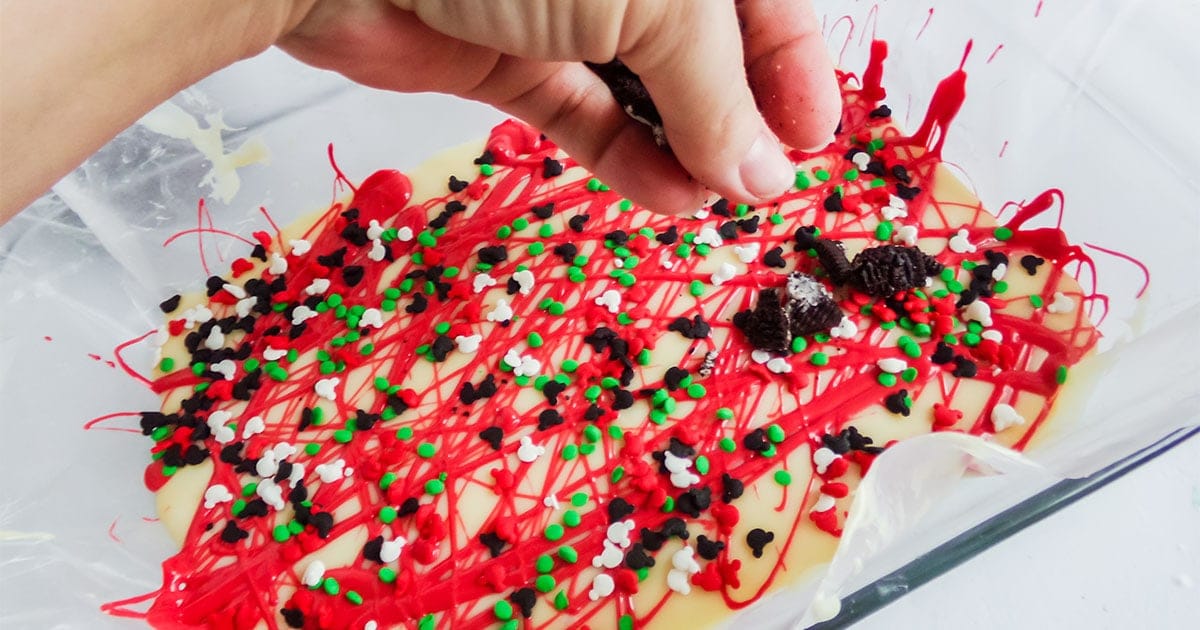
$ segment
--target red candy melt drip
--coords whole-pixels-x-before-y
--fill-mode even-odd
[[[295,517],[293,501],[262,516],[234,516],[231,501],[198,505],[181,552],[163,563],[164,583],[144,617],[156,628],[302,626],[308,628],[431,627],[481,628],[524,619],[510,596],[530,587],[538,626],[645,624],[677,593],[631,605],[641,583],[628,558],[610,570],[612,591],[592,601],[594,558],[603,554],[614,499],[629,503],[630,540],[670,567],[671,554],[653,552],[642,531],[657,532],[682,517],[693,546],[701,534],[725,546],[689,577],[695,598],[715,591],[732,610],[760,598],[784,567],[784,553],[810,536],[839,535],[857,478],[868,469],[878,448],[853,448],[805,470],[786,470],[788,454],[814,452],[868,409],[928,400],[923,412],[894,418],[922,429],[993,433],[988,413],[960,410],[963,383],[985,383],[991,391],[982,409],[1031,397],[1045,403],[1005,440],[1024,447],[1046,419],[1066,368],[1081,360],[1098,338],[1085,312],[1104,297],[1093,290],[1066,295],[1078,305],[1061,331],[1049,328],[1043,307],[1024,317],[1005,312],[1010,303],[1029,304],[1030,297],[986,296],[1000,341],[978,336],[964,323],[955,293],[910,290],[884,301],[849,289],[837,292],[841,309],[859,330],[850,338],[813,337],[786,357],[786,374],[757,363],[731,316],[752,306],[759,288],[782,286],[787,273],[763,261],[778,246],[788,267],[819,274],[817,259],[792,249],[793,232],[815,224],[823,237],[878,246],[880,210],[898,190],[897,165],[906,170],[913,196],[893,226],[919,225],[922,242],[948,239],[964,228],[977,253],[939,252],[938,261],[956,271],[966,262],[984,265],[984,250],[1007,252],[1011,278],[1024,254],[1043,258],[1051,292],[1067,269],[1091,269],[1091,260],[1054,228],[1022,229],[1062,200],[1052,191],[1021,207],[1003,235],[986,221],[983,207],[948,206],[930,196],[946,130],[964,97],[961,69],[942,82],[916,135],[905,137],[879,109],[884,45],[876,44],[861,90],[843,73],[845,111],[838,139],[821,153],[792,153],[804,166],[796,188],[769,205],[687,221],[623,207],[619,195],[596,182],[570,177],[576,165],[534,130],[513,120],[495,128],[487,146],[494,162],[459,191],[410,206],[410,181],[397,171],[379,171],[358,186],[351,204],[335,204],[305,233],[312,250],[301,256],[263,232],[260,245],[286,258],[285,287],[270,296],[277,309],[256,315],[250,334],[229,332],[225,345],[245,349],[232,378],[183,366],[154,380],[154,388],[212,401],[157,439],[155,454],[206,448],[215,467],[209,486],[222,485],[246,505],[255,501],[256,462],[282,441],[297,447],[285,460],[304,469],[306,523]],[[758,230],[741,229],[724,247],[758,244],[759,254],[740,274],[714,289],[703,248],[683,235],[758,216]],[[760,560],[750,556],[745,530],[756,526],[739,509],[759,481],[784,485],[779,511],[789,519]],[[688,491],[676,486],[651,454],[667,449],[672,438],[694,450],[691,471],[706,466]],[[678,316],[700,316],[712,331],[691,340],[681,359],[656,359]],[[336,541],[349,545],[349,565],[330,561],[316,589],[300,584],[311,555]],[[387,259],[371,259],[375,243],[356,245],[345,236],[375,220],[392,235],[411,229],[416,238],[381,240]],[[292,337],[294,309],[315,279],[330,280],[314,316]],[[950,349],[978,369],[973,378],[955,376],[956,362],[933,361],[936,342],[949,334],[960,342]],[[475,291],[480,248],[504,244],[507,258],[485,269],[497,286]],[[396,561],[364,558],[364,545],[379,536],[406,541]],[[229,445],[216,444],[203,419],[227,409],[236,425]],[[234,262],[235,282],[277,280],[262,264]],[[238,298],[222,288],[210,300],[216,319],[233,316]],[[382,310],[383,327],[347,324],[355,306]],[[435,346],[479,334],[477,350],[450,347],[443,362],[431,360]],[[867,151],[883,172],[862,173],[846,155],[852,149]],[[901,358],[912,371],[886,382],[877,361]],[[746,562],[774,563],[764,581],[742,584]],[[688,370],[691,382],[671,390],[661,376],[670,365]],[[463,386],[477,390],[488,374],[494,379],[494,395],[464,403]],[[455,202],[465,205],[436,236],[428,222]],[[568,243],[587,256],[575,272],[555,249]],[[253,370],[261,374],[249,400],[239,400],[236,385]],[[502,297],[516,315],[504,325],[487,320]],[[746,497],[724,501],[725,475],[746,485]],[[160,460],[146,474],[153,489],[172,471]],[[534,278],[528,294],[507,289],[524,269]],[[333,401],[318,397],[317,382],[337,376]],[[593,341],[600,326],[614,332],[622,349]],[[747,436],[766,426],[767,447],[747,449]],[[243,429],[254,415],[265,419],[264,431],[244,438]],[[172,315],[171,335],[196,334],[179,315]],[[501,365],[512,350],[520,371],[533,367],[528,380]],[[565,384],[552,405],[541,375]],[[616,309],[595,302],[609,288],[620,293]],[[227,463],[218,454],[231,444],[246,464]],[[317,260],[345,247],[342,267]],[[668,246],[655,238],[674,226],[681,238]],[[278,483],[286,499],[297,485],[280,471]],[[620,391],[633,396],[634,407],[614,410]],[[581,232],[565,226],[567,218],[589,216]],[[231,524],[246,537],[231,543],[221,536]],[[844,211],[826,211],[826,199],[836,193]],[[700,376],[700,363],[712,351],[711,375]],[[498,451],[480,435],[499,429]],[[530,211],[553,202],[550,221]],[[361,280],[346,277],[346,266],[361,266]],[[532,464],[524,456],[536,446],[545,450]],[[132,600],[108,606],[125,615]],[[966,224],[947,218],[966,211]],[[913,341],[898,345],[897,330]],[[551,161],[568,170],[553,175]]]

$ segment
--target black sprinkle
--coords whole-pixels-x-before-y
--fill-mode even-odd
[[[428,300],[422,293],[414,293],[412,296],[412,303],[405,307],[406,312],[413,314],[418,314],[424,312],[428,306]]]
[[[764,256],[763,261],[766,266],[773,268],[782,268],[786,267],[786,262],[782,255],[783,251],[783,247],[776,247],[769,250]]]
[[[456,347],[455,341],[443,334],[439,334],[430,347],[430,353],[436,362],[441,362],[445,360],[450,351]]]
[[[612,242],[614,246],[623,246],[628,242],[629,238],[627,233],[623,230],[618,229],[610,232],[604,235],[605,239]]]
[[[690,535],[687,529],[687,523],[683,518],[673,517],[666,520],[660,530],[660,534],[666,538],[673,537],[677,537],[684,540],[688,539]]]
[[[468,187],[469,183],[467,181],[459,180],[453,175],[449,177],[448,183],[448,187],[451,192],[456,193],[463,191]]]
[[[898,163],[891,168],[892,175],[900,182],[906,185],[911,183],[911,178],[905,166]]]
[[[569,227],[574,231],[581,234],[584,230],[585,225],[590,218],[590,215],[584,214],[573,216],[568,222]]]
[[[1045,261],[1043,258],[1030,254],[1021,257],[1020,264],[1030,276],[1036,275],[1038,269]]]
[[[543,169],[542,174],[544,178],[551,178],[561,175],[563,171],[563,167],[562,163],[549,157],[545,157],[543,160]]]
[[[177,294],[162,302],[161,302],[159,306],[163,313],[169,314],[177,309],[181,300],[181,296]]]
[[[892,111],[888,106],[884,104],[876,108],[869,113],[869,118],[886,118],[892,116]]]
[[[766,437],[765,430],[761,428],[757,428],[747,433],[743,438],[743,446],[749,450],[760,453],[769,450],[770,444]]]
[[[760,528],[753,528],[747,535],[747,543],[750,547],[755,558],[762,558],[764,547],[775,539],[774,532],[766,531]]]
[[[671,437],[669,441],[668,451],[678,458],[690,458],[695,455],[696,451],[692,446],[686,444],[675,437]]]
[[[667,388],[672,391],[676,390],[680,387],[681,381],[688,376],[687,370],[674,366],[668,368],[664,376],[664,382]]]
[[[554,380],[552,380],[545,383],[542,392],[549,404],[554,405],[558,405],[558,395],[566,389],[566,385]]]
[[[708,487],[699,488],[693,487],[681,494],[676,500],[676,510],[693,518],[698,518],[701,512],[707,509],[711,504],[712,489]]]
[[[344,265],[344,259],[347,249],[343,247],[323,256],[317,256],[317,262],[321,265],[330,268],[336,268]]]
[[[536,592],[531,588],[523,588],[517,590],[510,596],[510,600],[517,606],[524,618],[530,618],[537,599]]]
[[[744,492],[744,483],[740,480],[731,476],[725,472],[722,477],[722,499],[725,503],[729,503],[741,497]]]
[[[536,205],[531,207],[531,213],[536,217],[543,220],[548,219],[553,215],[555,205],[554,202],[549,202],[542,205]]]
[[[500,450],[503,437],[503,430],[499,427],[494,426],[486,428],[479,433],[479,437],[495,450]]]
[[[994,268],[1002,264],[1007,266],[1009,262],[1008,256],[1003,252],[996,250],[985,250],[983,253],[989,265],[990,265]]]
[[[479,540],[481,544],[488,548],[490,553],[493,558],[498,557],[502,552],[506,542],[500,538],[495,532],[486,532],[479,535]]]
[[[593,422],[601,417],[605,411],[593,402],[585,411],[584,416],[585,421]]]
[[[479,250],[478,255],[480,261],[487,264],[494,265],[507,260],[508,259],[507,250],[504,245],[496,245],[483,248]]]
[[[677,318],[668,326],[668,330],[678,332],[686,338],[693,339],[700,339],[707,338],[711,331],[711,327],[708,323],[704,321],[701,314],[696,314],[691,321],[684,317]]]
[[[268,508],[265,502],[259,498],[248,502],[239,514],[238,518],[242,519],[267,516]],[[246,460],[243,464],[251,464],[250,460]]]
[[[641,533],[641,543],[645,549],[652,551],[658,551],[662,547],[668,536],[653,531],[646,528],[642,528]]]
[[[977,372],[977,365],[969,359],[963,356],[954,356],[955,367],[952,372],[955,377],[964,378],[971,378],[976,376]]]
[[[802,226],[795,231],[794,238],[798,249],[805,250],[815,247],[818,241],[817,228],[814,226]]]
[[[353,265],[351,266],[347,266],[342,269],[343,280],[347,286],[352,287],[356,286],[362,281],[364,273],[363,267],[358,265]]]
[[[823,205],[824,209],[828,212],[840,212],[844,211],[843,201],[841,196],[835,192],[824,198]]]
[[[419,500],[415,497],[408,497],[401,505],[397,512],[398,517],[405,517],[416,513],[419,507]]]
[[[281,608],[280,612],[287,625],[292,628],[303,628],[305,624],[305,616],[302,610],[298,608]]]
[[[332,514],[328,512],[319,512],[313,514],[310,518],[310,524],[316,529],[318,536],[322,539],[327,539],[334,524]]]
[[[659,242],[665,245],[671,245],[678,241],[678,229],[676,225],[671,225],[663,232],[656,235],[655,239]]]
[[[627,390],[618,388],[618,389],[613,390],[614,398],[612,409],[618,411],[632,407],[635,401],[633,393]]]
[[[736,240],[738,235],[738,224],[733,221],[726,221],[719,226],[718,231],[723,240]]]
[[[910,406],[908,400],[908,393],[906,389],[902,389],[885,397],[884,403],[886,408],[892,413],[907,417],[910,413]]]
[[[625,558],[625,562],[628,567],[636,571],[645,568],[653,567],[655,564],[655,560],[652,556],[648,555],[642,543],[634,543],[627,552]]]
[[[264,262],[268,261],[267,260],[267,252],[265,247],[261,243],[257,243],[254,247],[251,254],[252,257]]]
[[[563,424],[564,420],[563,416],[556,409],[545,409],[539,414],[537,427],[540,432],[550,428]]]
[[[606,508],[610,524],[617,522],[623,519],[634,512],[634,507],[626,500],[620,497],[615,497],[609,503]]]
[[[709,207],[712,213],[719,216],[730,217],[729,202],[726,198],[720,198]]]
[[[381,551],[384,540],[382,534],[367,541],[363,547],[363,557],[367,560],[375,562],[382,562],[381,555]]]
[[[935,364],[946,364],[953,360],[954,354],[953,349],[943,341],[939,341],[934,352],[931,357],[931,362]]]
[[[896,194],[902,199],[907,200],[905,201],[911,200],[921,193],[921,188],[917,187],[912,187],[902,184],[896,184]]]
[[[227,521],[220,535],[223,542],[233,544],[248,537],[250,533],[238,527],[233,520]]]
[[[351,208],[341,213],[341,216],[349,221],[354,221],[358,219],[360,214],[359,209],[355,208]]]
[[[697,554],[702,558],[706,560],[715,560],[720,552],[725,549],[725,544],[722,542],[708,539],[705,535],[702,534],[697,537],[696,546]]]
[[[750,234],[758,232],[759,228],[760,216],[755,215],[747,218],[738,220],[736,223],[739,229],[744,232]]]
[[[495,159],[494,154],[489,150],[485,149],[482,154],[473,161],[475,165],[493,164]]]
[[[351,222],[346,225],[341,232],[341,236],[353,245],[361,247],[368,243],[370,239],[367,236],[366,231],[363,227],[356,223]]]
[[[553,248],[553,253],[561,258],[565,264],[573,264],[575,256],[578,254],[578,247],[572,243],[563,243]]]

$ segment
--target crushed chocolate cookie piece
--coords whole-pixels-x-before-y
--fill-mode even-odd
[[[880,297],[887,297],[903,291],[924,286],[927,278],[940,272],[944,266],[937,260],[915,247],[895,245],[884,245],[863,250],[855,257],[849,280],[858,288],[869,295]]]
[[[840,323],[843,315],[841,310],[826,287],[815,278],[805,273],[795,271],[789,274],[786,285],[787,293],[787,315],[790,321],[789,328],[792,338],[800,337],[819,332],[826,332]]]
[[[655,142],[660,147],[667,148],[668,144],[662,119],[650,95],[639,76],[618,59],[603,63],[584,62],[586,66],[608,86],[614,98],[630,118],[651,128]]]

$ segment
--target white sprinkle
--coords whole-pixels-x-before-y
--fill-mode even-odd
[[[600,573],[593,577],[592,586],[588,594],[590,600],[595,601],[612,594],[615,588],[615,583],[612,577],[605,573]]]
[[[710,215],[710,211],[706,208],[702,207],[694,212],[691,217],[697,220],[702,220],[707,219]]]
[[[223,425],[212,429],[213,439],[219,444],[223,445],[231,442],[236,438],[233,429]]]
[[[298,452],[296,448],[291,444],[284,441],[279,441],[271,450],[277,459],[281,460],[281,461]]]
[[[814,465],[818,474],[824,474],[831,463],[840,457],[836,452],[826,447],[822,447],[813,452],[813,459]]]
[[[376,219],[370,219],[366,233],[367,238],[372,239],[379,239],[385,230]]]
[[[211,413],[207,418],[206,423],[213,435],[215,441],[222,445],[231,442],[235,437],[234,431],[225,424],[233,417],[229,412],[223,410],[219,410]]]
[[[544,454],[546,449],[544,447],[534,444],[529,436],[523,436],[520,441],[520,445],[517,452],[517,456],[519,460],[525,463],[531,463],[537,460],[540,456]]]
[[[383,320],[382,313],[378,308],[366,308],[359,318],[360,326],[369,326],[377,329],[383,327]]]
[[[514,369],[520,366],[522,361],[522,357],[518,350],[514,348],[510,348],[502,358],[502,362],[509,367],[514,368]]]
[[[615,314],[619,312],[621,304],[621,296],[620,292],[614,289],[608,289],[594,300],[595,304],[605,307],[610,313]]]
[[[792,373],[792,366],[784,357],[775,357],[766,362],[766,366],[769,371],[776,374]]]
[[[272,477],[278,472],[279,460],[273,451],[265,451],[255,463],[255,469],[257,474],[261,477],[265,478]]]
[[[299,305],[294,308],[292,312],[292,325],[298,325],[318,315],[318,313],[304,305]]]
[[[993,329],[988,329],[979,334],[983,340],[984,339],[993,341],[1000,344],[1003,340],[1003,336],[1001,332],[997,330]]]
[[[884,372],[891,374],[897,374],[904,371],[908,366],[907,362],[898,358],[884,358],[877,361],[877,367]]]
[[[373,620],[369,620],[363,625],[363,630],[378,630],[378,623]]]
[[[1026,421],[1013,407],[1007,404],[1001,403],[994,406],[990,415],[994,430],[997,434],[1014,425],[1024,425]]]
[[[999,281],[1003,279],[1006,275],[1008,268],[1007,264],[1003,263],[999,263],[996,267],[993,268],[992,275],[993,280]]]
[[[535,280],[532,271],[527,269],[523,269],[515,272],[511,277],[518,283],[519,289],[519,293],[522,295],[528,295],[533,291]]]
[[[831,329],[829,333],[831,337],[835,338],[850,339],[856,336],[858,332],[858,327],[852,320],[844,315],[842,320],[838,325]]]
[[[276,361],[287,356],[288,352],[286,349],[278,349],[268,346],[263,353],[263,358],[268,361]]]
[[[683,595],[688,595],[691,590],[691,586],[687,572],[675,569],[671,569],[668,573],[667,578],[667,585],[673,591]]]
[[[225,341],[225,337],[219,326],[213,326],[204,343],[205,347],[211,350],[217,350],[223,347]]]
[[[233,380],[236,372],[236,363],[230,359],[225,359],[217,363],[210,364],[210,370],[221,374],[225,380]]]
[[[209,487],[205,492],[204,497],[204,508],[210,509],[219,504],[228,502],[233,500],[233,494],[223,485],[217,484]]]
[[[623,268],[625,263],[624,264],[624,259],[623,259],[618,258],[613,261],[613,264],[618,268]]]
[[[695,574],[700,572],[701,568],[694,558],[695,554],[694,549],[689,546],[684,546],[675,552],[672,556],[672,565],[675,570],[683,571],[688,574]]]
[[[406,226],[398,229],[397,232],[397,240],[401,242],[406,242],[411,241],[414,237],[414,233],[412,229]]]
[[[737,275],[737,268],[732,264],[728,262],[722,262],[716,271],[711,275],[711,281],[714,286],[720,286],[732,279]]]
[[[706,244],[712,247],[719,247],[723,245],[723,240],[718,231],[712,227],[703,227],[692,242],[697,245],[702,244]]]
[[[214,424],[223,424],[232,419],[232,415],[230,412],[223,410],[218,410],[210,413],[207,419],[207,423],[211,425]]]
[[[317,395],[328,400],[335,400],[336,396],[335,388],[340,382],[340,377],[332,377],[318,380],[314,385],[314,390]]]
[[[304,290],[307,295],[318,295],[323,293],[329,289],[331,285],[331,281],[326,278],[318,278],[311,281],[311,282]]]
[[[459,351],[466,353],[473,353],[477,351],[480,346],[482,338],[482,334],[473,334],[467,336],[459,335],[454,338],[456,344]]]
[[[384,260],[386,256],[387,250],[380,239],[377,238],[372,240],[372,247],[366,256],[371,260],[377,262]]]
[[[237,299],[242,299],[247,297],[247,293],[241,286],[230,283],[223,284],[223,290],[229,293]]]
[[[1075,308],[1075,302],[1068,296],[1061,292],[1055,292],[1054,299],[1050,304],[1046,306],[1046,310],[1050,313],[1054,314],[1061,313],[1071,313]]]
[[[834,508],[836,504],[836,500],[834,497],[821,493],[811,512],[816,513],[824,512]]]
[[[621,549],[608,540],[603,540],[603,551],[592,559],[592,563],[593,567],[600,568],[615,568],[621,564],[624,556]]]
[[[291,247],[291,253],[297,256],[301,256],[307,253],[311,248],[311,244],[309,241],[302,239],[289,240],[289,244]]]
[[[514,374],[521,376],[534,377],[540,372],[541,362],[538,360],[528,356],[523,356],[520,365],[514,369]]]
[[[270,274],[277,276],[282,275],[288,271],[288,262],[285,258],[276,253],[272,253],[268,270]]]
[[[258,298],[255,296],[251,296],[239,300],[235,305],[235,311],[238,317],[244,318],[250,314],[258,302]]]
[[[908,217],[907,206],[903,200],[896,196],[892,195],[887,206],[882,207],[880,211],[882,217],[886,220],[891,221],[900,218]]]
[[[680,489],[685,489],[700,482],[700,477],[689,470],[692,463],[690,459],[674,457],[669,451],[666,451],[667,461],[666,466],[670,472],[670,480],[673,486]],[[674,458],[673,463],[671,458]]]
[[[472,282],[473,292],[477,294],[482,292],[487,288],[497,285],[497,280],[486,273],[480,273],[475,275]]]
[[[558,510],[561,506],[559,501],[555,495],[551,494],[544,497],[543,501],[543,505],[548,508],[554,510]]]
[[[623,549],[629,547],[631,543],[630,534],[634,529],[635,525],[634,520],[628,519],[613,523],[609,525],[606,531],[606,539],[616,545]]]
[[[496,305],[486,316],[489,322],[502,322],[511,320],[514,313],[505,299],[499,299]]]
[[[769,352],[760,349],[756,349],[751,352],[751,360],[758,364],[764,364],[771,360],[771,356]]]
[[[322,582],[325,571],[325,564],[320,560],[313,560],[306,568],[302,576],[301,580],[304,585],[310,587],[316,587]]]
[[[967,305],[963,310],[963,319],[976,321],[984,326],[992,326],[991,308],[988,303],[980,299],[979,298]]]
[[[969,240],[969,234],[967,229],[963,228],[958,230],[956,234],[948,240],[948,245],[951,250],[956,253],[972,253],[976,251],[976,247]]]
[[[288,479],[293,485],[303,480],[305,476],[305,465],[302,463],[293,463]]]
[[[277,510],[281,510],[285,508],[287,504],[283,497],[283,489],[270,478],[263,478],[257,485],[255,492],[265,503]]]
[[[394,540],[388,541],[386,540],[382,543],[379,554],[380,560],[385,563],[389,563],[398,559],[404,546],[406,545],[406,538],[397,536]]]
[[[866,171],[870,162],[870,155],[862,150],[853,154],[851,161],[855,164],[859,171]]]
[[[190,329],[196,324],[201,324],[213,319],[213,312],[204,305],[198,305],[188,309],[183,314],[185,321],[185,327]]]
[[[915,246],[918,239],[918,231],[917,227],[910,225],[903,225],[897,229],[893,235],[893,241],[910,246]]]
[[[761,243],[750,243],[746,245],[735,245],[733,249],[737,257],[742,263],[749,264],[757,260],[761,249]]]
[[[659,257],[660,259],[660,264],[664,269],[671,270],[675,267],[676,263],[672,256],[672,251],[668,249],[664,249],[660,251]]]
[[[343,478],[345,471],[345,461],[340,458],[329,463],[317,465],[314,470],[323,483],[332,483]]]

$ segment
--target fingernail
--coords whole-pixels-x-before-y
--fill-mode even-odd
[[[746,190],[757,197],[764,199],[776,196],[784,192],[794,179],[793,165],[785,156],[779,143],[769,131],[764,130],[751,146],[739,167],[739,174]]]

